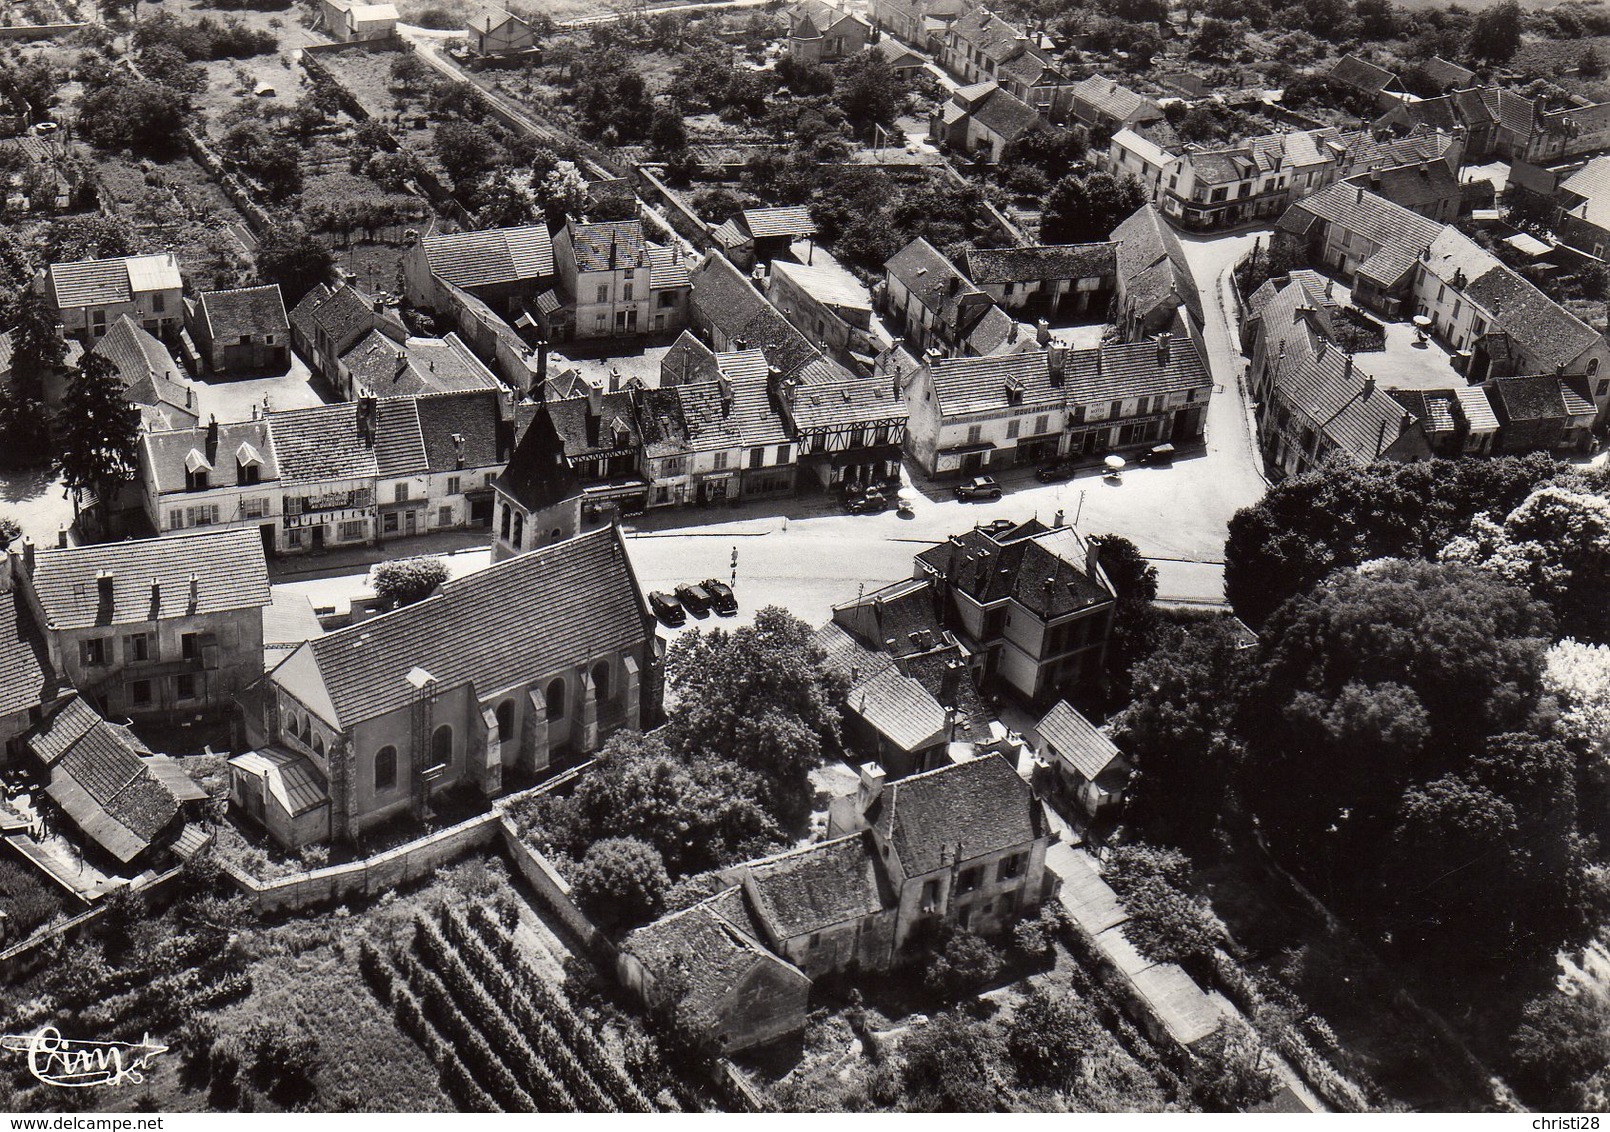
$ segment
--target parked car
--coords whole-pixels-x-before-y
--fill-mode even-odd
[[[687,612],[697,617],[701,617],[709,612],[709,603],[699,588],[691,584],[686,583],[676,587],[675,594]]]
[[[888,506],[888,499],[880,490],[873,488],[858,496],[848,499],[846,505],[847,511],[852,514],[861,514],[876,513],[886,510]]]
[[[981,499],[994,500],[1001,498],[1001,489],[994,479],[988,476],[979,476],[966,481],[958,485],[955,490],[957,499],[965,501]]]
[[[1062,482],[1073,478],[1079,468],[1075,461],[1058,461],[1043,466],[1035,472],[1036,479],[1043,483],[1049,483]]]
[[[675,627],[683,625],[686,619],[686,614],[680,602],[675,596],[659,591],[650,592],[648,599],[652,611],[657,618],[669,627]]]
[[[718,614],[727,615],[736,614],[738,606],[733,591],[730,586],[716,579],[708,579],[700,584],[710,605]]]
[[[1175,455],[1175,447],[1170,443],[1163,443],[1153,447],[1139,457],[1137,462],[1144,465],[1151,465],[1171,463]]]
[[[994,520],[988,523],[978,525],[978,529],[992,535],[1002,534],[1013,529],[1020,524],[1012,520],[1003,518]]]

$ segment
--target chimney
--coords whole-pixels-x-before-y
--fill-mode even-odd
[[[738,337],[733,340],[734,351],[742,351],[748,349],[748,340],[742,337]]]
[[[954,295],[960,292],[961,284],[961,278],[957,275],[952,275],[948,281],[948,288],[949,294]]]
[[[601,383],[591,382],[588,385],[587,399],[588,403],[587,412],[590,417],[597,418],[601,416],[604,391]]]
[[[1366,375],[1364,379],[1361,395],[1361,398],[1366,399],[1374,392],[1375,386],[1375,377]]]
[[[109,570],[99,570],[97,576],[98,601],[105,606],[111,606],[115,599],[115,574]]]
[[[1047,345],[1051,339],[1048,321],[1042,318],[1037,320],[1036,327],[1036,343],[1041,346]]]
[[[953,658],[946,662],[941,674],[940,702],[948,707],[957,705],[961,676],[965,668],[965,664]]]
[[[1350,354],[1345,354],[1344,374],[1344,378],[1350,379],[1353,371],[1353,356]],[[1368,389],[1370,379],[1366,378],[1366,390]]]
[[[1064,382],[1067,347],[1060,343],[1053,343],[1047,350],[1048,378],[1052,387],[1060,387]]]
[[[367,444],[373,444],[375,436],[375,426],[376,398],[366,393],[358,398],[355,409],[357,429],[361,440]]]
[[[22,540],[22,559],[24,571],[31,577],[34,570],[36,545],[30,536],[24,536]]]
[[[191,573],[188,580],[189,586],[189,605],[193,611],[199,604],[199,579],[197,573]]]
[[[211,415],[207,426],[206,441],[206,455],[209,463],[215,463],[219,439],[219,424],[215,415]]]
[[[394,379],[400,379],[408,368],[409,360],[407,353],[399,350],[394,355],[395,366]]]
[[[1087,576],[1094,579],[1098,576],[1100,549],[1100,541],[1094,537],[1088,537],[1086,541],[1085,571]]]
[[[723,416],[729,415],[733,406],[734,396],[730,380],[724,376],[719,376],[717,380],[718,384],[720,402]]]
[[[465,439],[462,434],[456,433],[452,435],[455,452],[455,465],[457,469],[463,469],[465,466]]]
[[[862,764],[860,768],[858,794],[858,808],[864,813],[880,796],[887,777],[885,770],[879,763],[874,761]]]
[[[160,580],[156,578],[152,578],[150,582],[150,595],[151,605],[153,613],[160,611],[161,605],[161,589]]]
[[[1362,204],[1362,200],[1364,193],[1364,188],[1361,186],[1356,186],[1356,204]]]
[[[194,408],[194,396],[193,389],[187,385],[185,392],[186,394],[186,408],[190,409]]]
[[[536,344],[537,370],[537,381],[546,381],[549,352],[549,342],[544,338],[538,340]]]
[[[67,548],[69,544],[69,535],[68,528],[66,524],[59,525],[57,536],[57,547],[61,549]]]
[[[1019,323],[1013,318],[1006,340],[1009,345],[1017,342],[1019,333]]]
[[[1159,367],[1165,367],[1169,364],[1170,354],[1171,333],[1164,331],[1157,336],[1157,358]]]

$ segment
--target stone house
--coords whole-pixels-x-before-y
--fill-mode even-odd
[[[291,349],[290,325],[278,284],[218,291],[203,292],[185,304],[186,326],[206,366],[214,373],[231,375],[283,373],[289,365]]]
[[[350,0],[320,0],[318,11],[318,23],[337,42],[376,41],[394,38],[400,17],[397,8],[392,4],[363,4]]]
[[[134,319],[140,327],[165,340],[176,339],[184,319],[183,284],[177,259],[172,253],[156,254],[50,265],[38,278],[37,287],[56,312],[66,334],[87,344],[101,337],[124,314]]]
[[[533,29],[527,21],[503,9],[483,6],[471,14],[466,21],[469,47],[478,55],[502,54],[527,50],[534,46],[535,40]]]
[[[453,306],[444,293],[447,287],[457,287],[505,314],[517,314],[524,305],[552,286],[557,280],[552,240],[545,223],[520,227],[432,234],[418,238],[402,257],[405,293],[412,304],[442,311]]]
[[[122,315],[92,347],[89,352],[109,361],[122,382],[129,401],[138,407],[144,427],[151,432],[195,427],[199,422],[195,395],[182,370],[164,345],[127,315]]]
[[[1053,766],[1087,817],[1093,819],[1110,816],[1122,806],[1133,767],[1110,737],[1064,700],[1059,700],[1035,725],[1039,738],[1038,749],[1042,759]]]
[[[0,552],[0,759],[15,753],[17,738],[40,721],[48,710],[71,690],[53,666],[48,645],[31,608],[22,583],[18,581],[12,553]]]
[[[1074,245],[1031,246],[999,249],[967,248],[959,266],[970,281],[1007,312],[1053,318],[1106,313],[1115,292],[1117,271],[1115,242]]]
[[[686,324],[690,273],[678,245],[668,247],[647,241],[641,220],[599,222],[586,224],[570,220],[554,238],[554,263],[564,292],[574,310],[574,333],[577,338],[611,337],[656,334],[679,330]]]
[[[921,354],[936,349],[947,355],[966,353],[966,338],[994,307],[989,295],[974,285],[951,262],[921,236],[901,249],[885,265],[883,300],[890,321],[910,349]]]
[[[254,531],[236,530],[63,548],[35,549],[29,543],[11,552],[13,573],[48,644],[52,669],[110,716],[161,721],[230,710],[237,696],[263,672],[263,608],[270,603],[270,592],[262,544]]]
[[[803,265],[780,259],[772,261],[765,296],[794,326],[826,352],[842,360],[858,355],[869,358],[874,352],[871,321],[872,304],[869,292],[853,280],[847,280],[842,272],[828,268]]]
[[[461,785],[491,796],[501,792],[505,767],[540,776],[556,763],[597,749],[617,729],[651,727],[659,720],[660,688],[654,629],[617,528],[608,527],[505,560],[442,586],[436,595],[307,642],[282,661],[243,698],[246,734],[254,753],[231,761],[231,801],[292,848],[314,840],[350,842],[371,827],[402,813],[424,818],[434,793]],[[281,804],[297,793],[314,795],[311,806]]]
[[[785,44],[788,57],[800,63],[817,65],[838,62],[855,55],[865,49],[871,37],[871,27],[863,17],[821,0],[801,0],[787,11],[789,26]]]
[[[1035,108],[993,80],[985,81],[953,90],[949,101],[936,111],[930,121],[930,139],[975,160],[1000,163],[1007,147],[1031,132],[1049,128],[1046,121]]]
[[[1178,236],[1153,204],[1143,205],[1111,233],[1116,247],[1116,284],[1112,318],[1123,341],[1134,342],[1169,331],[1182,305],[1201,326],[1203,315],[1200,296]]]
[[[1097,75],[1073,84],[1071,107],[1074,118],[1091,130],[1111,133],[1162,121],[1164,116],[1161,106],[1154,100],[1139,94],[1112,79]]]
[[[1049,528],[1035,520],[1001,533],[973,529],[916,555],[913,577],[933,581],[940,590],[942,624],[976,657],[981,680],[995,680],[1030,703],[1049,703],[1060,698],[1086,698],[1104,683],[1104,659],[1115,607],[1114,590],[1099,562],[1097,545],[1064,526]]]

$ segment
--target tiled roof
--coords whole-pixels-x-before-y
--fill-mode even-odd
[[[968,111],[973,121],[1009,142],[1032,130],[1043,128],[1047,125],[1035,108],[1024,102],[1005,89],[996,89]]]
[[[1479,120],[1484,122],[1489,119],[1485,108],[1481,107],[1479,96],[1473,100],[1463,100],[1450,95],[1423,100],[1400,102],[1375,121],[1378,126],[1391,122],[1406,120],[1420,125],[1450,132],[1456,127],[1467,127],[1471,123],[1461,111],[1463,101],[1472,101],[1479,113]]]
[[[1486,390],[1479,386],[1457,386],[1454,392],[1471,432],[1492,432],[1497,430],[1499,423]]]
[[[272,414],[272,432],[281,478],[287,485],[317,483],[334,480],[356,480],[371,479],[381,474],[376,452],[381,416],[378,405],[392,402],[372,402],[376,440],[367,439],[359,430],[359,402],[348,402]],[[422,443],[417,470],[423,470]],[[389,411],[383,419],[396,420]]]
[[[421,241],[429,270],[435,275],[457,286],[468,289],[540,279],[554,275],[554,254],[547,226],[540,225],[426,236]],[[497,22],[481,30],[488,31],[513,17],[500,10]]]
[[[492,467],[508,460],[510,446],[505,433],[499,394],[490,390],[428,395],[419,397],[414,403],[429,470],[435,472]]]
[[[297,304],[291,315],[291,323],[311,344],[317,340],[316,329],[323,329],[339,349],[373,327],[376,320],[375,301],[353,287],[344,285],[333,291],[320,284]]]
[[[338,718],[327,721],[343,729],[409,705],[416,693],[407,676],[417,666],[429,672],[442,693],[467,684],[483,694],[512,687],[552,672],[583,665],[600,656],[640,650],[654,633],[619,533],[610,526],[510,558],[444,584],[434,596],[314,640],[274,671],[278,681],[305,649],[310,655],[323,691]]]
[[[214,341],[288,332],[290,325],[278,284],[200,293],[197,302],[211,337]]]
[[[1093,76],[1072,85],[1074,97],[1093,106],[1102,113],[1122,122],[1155,120],[1163,117],[1161,107],[1153,100],[1123,86],[1114,80],[1100,76]]]
[[[507,466],[496,483],[529,510],[542,510],[562,500],[573,497],[579,491],[576,474],[565,459],[562,440],[556,434],[551,416],[540,408],[516,444]]]
[[[1184,251],[1177,236],[1154,205],[1148,204],[1141,207],[1116,228],[1112,234],[1116,249],[1116,264],[1121,288],[1129,311],[1147,314],[1161,307],[1173,309],[1183,302],[1200,323],[1201,303]]]
[[[1362,91],[1376,93],[1398,86],[1398,76],[1384,68],[1350,54],[1338,60],[1329,73],[1329,79]]]
[[[768,364],[778,367],[785,377],[801,376],[822,356],[819,350],[771,304],[735,266],[722,255],[710,253],[693,269],[691,303],[697,324],[715,329],[731,343],[743,342],[745,347],[763,351]]]
[[[797,428],[804,432],[860,423],[869,424],[897,420],[904,422],[911,406],[897,393],[890,379],[878,378],[824,384],[796,386],[784,393],[786,407]]]
[[[650,264],[650,290],[660,290],[688,286],[691,280],[691,273],[680,249],[651,243],[646,246]]]
[[[765,357],[758,349],[738,354],[717,354],[717,363],[728,376],[732,400],[731,422],[735,424],[745,446],[772,445],[791,442],[793,438],[773,405],[768,377],[760,369]],[[743,372],[730,368],[733,362],[745,363]],[[802,389],[811,388],[808,382]]]
[[[171,253],[49,265],[48,276],[52,296],[58,309],[104,305],[129,301],[137,293],[161,290],[178,290],[183,286],[176,260]]]
[[[1343,167],[1347,174],[1432,162],[1447,165],[1446,154],[1457,138],[1450,130],[1437,129],[1424,125],[1416,125],[1409,134],[1398,138],[1378,137],[1374,130],[1362,130],[1340,135],[1340,142],[1344,148]]]
[[[27,744],[49,769],[48,795],[88,837],[125,864],[143,852],[170,824],[178,812],[178,800],[141,758],[148,753],[127,730],[107,722],[76,695],[28,734]]]
[[[1561,195],[1574,194],[1581,201],[1566,210],[1567,215],[1581,219],[1600,228],[1610,229],[1610,157],[1593,158],[1559,185]]]
[[[146,622],[161,617],[179,617],[258,607],[268,604],[270,595],[262,541],[255,529],[207,532],[64,548],[41,549],[36,552],[33,585],[50,629],[63,630]],[[113,574],[111,602],[102,603],[98,577],[103,571]],[[197,585],[197,601],[191,603],[190,580],[194,575]],[[153,582],[159,585],[159,599],[153,603]]]
[[[1348,179],[1348,183],[1360,186],[1406,208],[1416,209],[1449,201],[1459,201],[1460,191],[1458,176],[1441,161],[1429,161],[1418,165],[1409,165],[1360,173]]]
[[[1537,368],[1555,370],[1574,361],[1599,340],[1600,334],[1547,296],[1531,283],[1495,260],[1492,268],[1474,280],[1465,290],[1465,297],[1492,315],[1490,332],[1501,331],[1521,345]]]
[[[52,668],[46,643],[34,621],[20,586],[12,585],[0,594],[0,718],[50,702],[59,694],[61,686]]]
[[[673,388],[644,389],[638,395],[638,418],[643,440],[644,457],[655,458],[688,452],[687,431],[681,410],[681,399]]]
[[[1473,85],[1477,77],[1474,71],[1438,56],[1434,56],[1419,65],[1424,74],[1440,89],[1461,88]]]
[[[661,361],[660,384],[662,388],[690,381],[712,380],[718,375],[714,352],[689,331],[682,331]]]
[[[908,877],[927,874],[950,865],[1033,842],[1046,834],[1046,819],[1032,791],[1004,758],[993,753],[889,783],[865,814],[871,826],[892,845]]]
[[[193,397],[183,381],[183,374],[166,347],[126,315],[121,315],[89,351],[110,361],[124,383],[128,399],[146,410],[142,415],[149,421],[161,419],[165,428],[183,428],[195,425],[199,419]]]
[[[481,7],[474,12],[466,22],[469,29],[487,34],[511,21],[515,22],[523,27],[527,26],[523,20],[504,9],[491,7]],[[474,285],[460,283],[461,287]]]
[[[1510,377],[1493,379],[1491,386],[1494,403],[1503,421],[1562,420],[1568,415],[1560,379],[1553,376],[1534,376],[1530,377]]]
[[[445,339],[409,337],[401,343],[377,329],[372,330],[342,355],[340,359],[363,389],[380,398],[408,397],[432,393],[474,390],[494,390],[500,388],[497,379],[452,331]]]
[[[760,930],[751,917],[741,888],[733,888],[628,933],[619,950],[638,959],[659,984],[678,989],[680,1005],[693,1017],[713,1017],[720,1004],[755,966],[774,964],[793,972],[802,983],[807,978],[796,968],[770,953],[759,940]]]
[[[1481,90],[1481,99],[1488,112],[1501,128],[1511,131],[1524,138],[1530,138],[1536,126],[1536,106],[1532,100],[1506,88],[1488,87]]]
[[[159,494],[185,492],[187,463],[195,452],[209,465],[222,471],[219,483],[232,482],[237,456],[243,446],[247,446],[260,457],[259,482],[266,484],[279,479],[279,470],[267,418],[254,421],[222,423],[218,426],[218,442],[215,447],[208,445],[209,429],[204,427],[147,433],[141,437],[141,469],[149,469]]]
[[[743,444],[743,435],[738,421],[733,418],[731,392],[724,392],[719,382],[713,380],[684,383],[674,387],[684,425],[687,446],[693,451],[714,451],[739,447]]]
[[[870,294],[863,285],[840,269],[818,266],[810,266],[779,259],[771,263],[772,278],[785,278],[797,285],[800,290],[826,306],[852,310],[870,310],[872,305]]]
[[[817,228],[807,206],[783,206],[776,207],[744,209],[741,215],[752,237],[759,239],[786,236],[797,238],[815,235]]]
[[[975,528],[916,555],[925,566],[946,576],[946,584],[961,591],[983,605],[1010,597],[1040,618],[1051,619],[1113,601],[1113,594],[1101,578],[1092,576],[1085,571],[1086,544],[1072,529],[1064,528],[1003,542]]]
[[[899,280],[915,300],[932,313],[940,324],[949,329],[953,336],[964,336],[993,304],[988,296],[977,288],[944,256],[923,238],[919,237],[909,243],[886,262],[885,271],[889,278]]]
[[[1085,779],[1094,782],[1122,754],[1108,736],[1065,701],[1060,700],[1036,723],[1036,729],[1042,738]]]
[[[609,271],[617,268],[650,266],[642,222],[638,219],[585,224],[569,221],[568,228],[577,270],[581,272]]]
[[[963,266],[968,277],[978,285],[1112,277],[1117,269],[1117,244],[1110,241],[1090,244],[1036,246],[994,249],[969,248],[964,255]]]
[[[1288,223],[1304,217],[1316,217],[1367,239],[1381,249],[1361,264],[1358,270],[1368,278],[1388,287],[1396,286],[1414,267],[1420,256],[1442,232],[1444,226],[1352,184],[1339,183],[1293,204],[1280,221],[1280,227],[1290,230]]]
[[[807,935],[853,920],[876,914],[896,900],[877,864],[876,854],[866,833],[859,833],[746,863],[740,868],[753,882],[749,890],[755,915],[770,926],[779,940]]]

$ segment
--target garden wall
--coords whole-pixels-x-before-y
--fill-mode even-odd
[[[36,969],[59,953],[59,945],[70,941],[87,925],[105,913],[107,904],[103,901],[94,907],[53,926],[42,929],[20,942],[0,951],[0,983],[13,981]],[[183,865],[167,870],[134,889],[147,898],[162,895],[182,873]]]
[[[635,169],[639,192],[645,203],[651,205],[658,203],[664,206],[670,227],[701,251],[709,251],[715,249],[715,243],[709,226],[650,170],[642,165]]]
[[[606,970],[614,970],[617,950],[604,934],[575,903],[571,896],[571,886],[542,854],[523,840],[512,822],[506,817],[501,817],[500,824],[504,847],[516,870],[531,888],[544,907],[560,919],[599,959]]]
[[[364,860],[321,868],[270,881],[259,880],[227,861],[222,865],[234,883],[251,899],[259,916],[291,912],[358,898],[376,897],[432,875],[439,868],[473,850],[486,848],[497,838],[500,816],[496,813],[487,813]]]
[[[52,38],[65,35],[90,26],[85,23],[59,23],[57,24],[9,26],[0,27],[0,41],[28,41]]]

